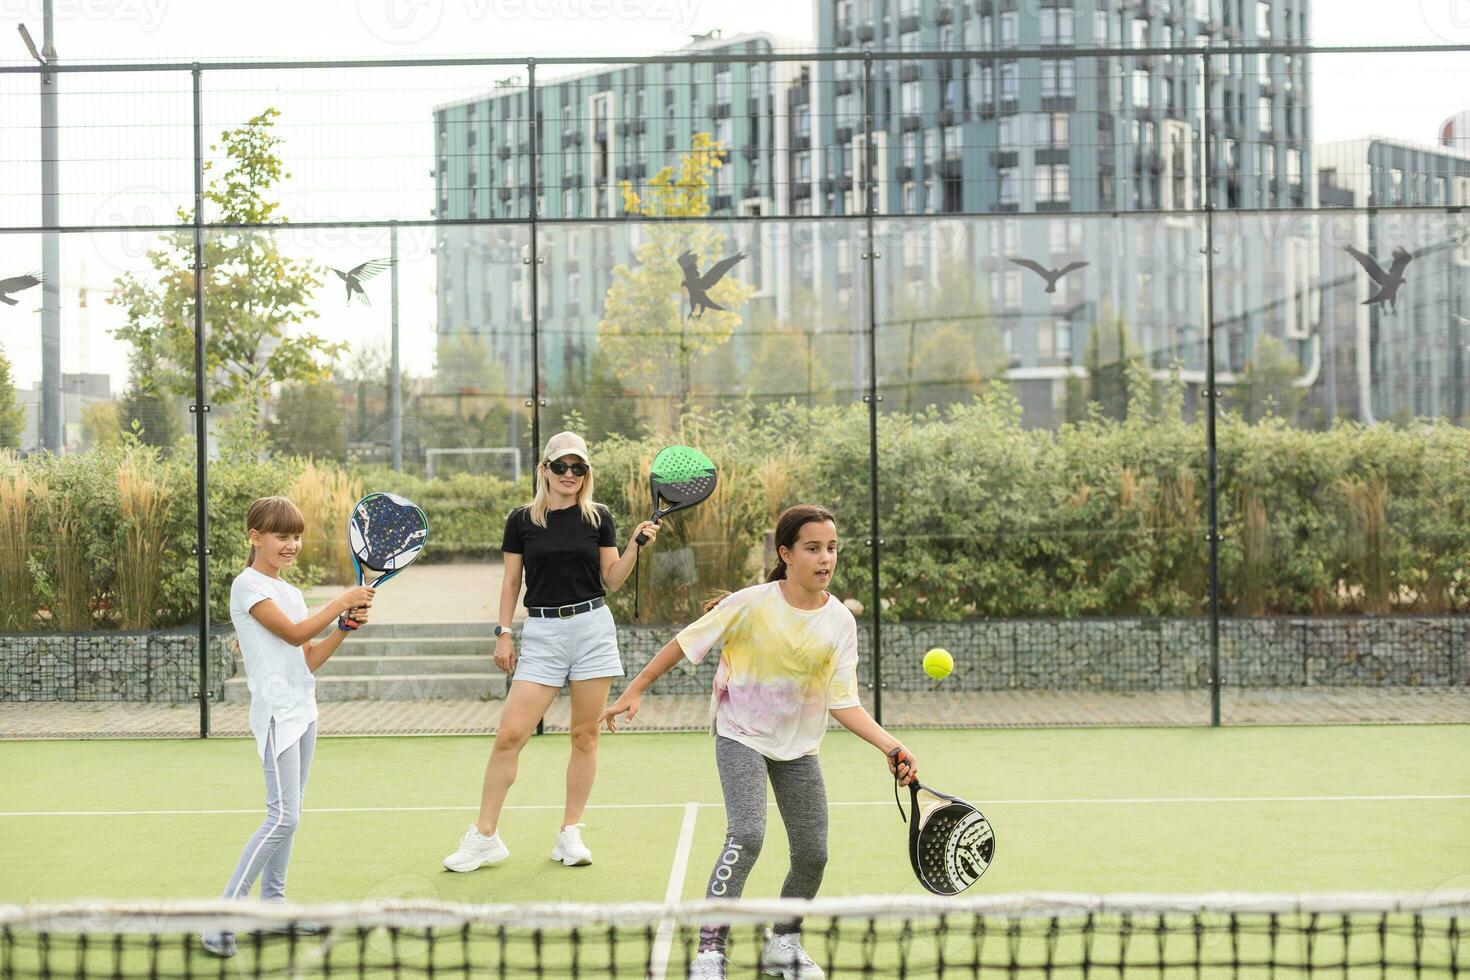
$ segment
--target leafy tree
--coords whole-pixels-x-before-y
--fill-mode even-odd
[[[89,403],[82,411],[81,422],[83,444],[85,448],[109,448],[117,446],[121,442],[123,431],[120,420],[118,403],[110,401]]]
[[[691,251],[701,272],[728,255],[725,237],[709,224],[697,221],[646,224],[646,233],[632,264],[615,266],[597,330],[599,345],[622,387],[643,397],[640,410],[653,430],[667,433],[676,427],[681,400],[690,391],[693,362],[727,342],[742,318],[736,311],[755,290],[738,279],[738,265],[708,292],[725,310],[707,310],[697,317],[686,317],[682,291],[683,273],[677,261],[682,252]],[[695,134],[690,151],[681,156],[678,166],[660,169],[641,196],[626,181],[622,185],[625,212],[647,218],[699,218],[709,215],[708,191],[715,173],[723,164],[724,147],[707,133]]]
[[[343,451],[342,415],[338,389],[331,383],[318,380],[291,382],[282,387],[272,407],[273,417],[268,427],[270,446],[275,452],[294,455],[340,459]]]
[[[1008,363],[1001,335],[988,311],[988,300],[974,272],[963,262],[949,262],[940,267],[937,281],[898,291],[889,321],[878,325],[878,362],[889,367],[882,373],[903,383],[903,389],[887,396],[906,411],[964,401],[980,391],[988,380],[1000,379]]]
[[[25,410],[17,401],[12,365],[7,355],[0,348],[0,448],[14,449],[19,447],[25,423]]]
[[[174,398],[160,393],[147,379],[154,377],[156,361],[151,351],[135,350],[130,358],[131,366],[129,385],[118,405],[119,422],[123,428],[137,436],[144,444],[161,448],[166,452],[176,443],[181,434],[179,411]]]
[[[1128,327],[1120,316],[1102,318],[1089,331],[1083,359],[1084,377],[1069,378],[1067,384],[1067,417],[1069,421],[1081,421],[1094,412],[1103,417],[1122,421],[1132,416],[1152,414],[1152,401],[1147,363],[1129,335]],[[1144,399],[1143,405],[1134,403]]]
[[[334,357],[344,346],[295,329],[318,314],[310,306],[314,291],[323,284],[317,266],[285,257],[273,233],[233,229],[209,234],[205,240],[205,357],[211,402],[221,405],[246,405],[257,415],[271,383],[326,378],[327,369],[321,359]],[[117,280],[119,291],[109,302],[122,308],[128,321],[115,335],[131,343],[153,369],[139,379],[147,392],[188,396],[193,393],[194,310],[193,233],[188,231],[168,234],[147,254],[155,274],[144,279],[127,272]],[[277,148],[282,140],[272,132],[280,111],[271,107],[239,128],[223,132],[223,170],[213,161],[205,162],[206,171],[214,172],[205,193],[213,221],[244,226],[286,221],[272,192],[287,175]],[[192,223],[193,212],[180,208],[178,222]]]
[[[1246,364],[1239,383],[1228,394],[1228,405],[1238,411],[1247,422],[1254,422],[1273,415],[1295,425],[1301,412],[1306,391],[1294,385],[1302,372],[1300,362],[1289,353],[1279,339],[1266,335],[1258,338],[1255,344],[1254,355]]]

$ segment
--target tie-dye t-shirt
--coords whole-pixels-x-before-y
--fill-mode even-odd
[[[789,760],[817,752],[826,729],[828,710],[860,705],[856,672],[858,659],[856,622],[852,612],[830,594],[824,606],[814,610],[797,609],[786,601],[776,581],[736,591],[676,636],[686,658],[697,665],[715,647],[723,645],[711,706],[716,731],[775,760]]]

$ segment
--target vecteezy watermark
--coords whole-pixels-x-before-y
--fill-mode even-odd
[[[455,10],[446,11],[446,0],[357,0],[359,19],[370,33],[389,44],[413,44],[426,40],[444,23],[446,12],[455,12],[474,23],[530,20],[552,22],[660,21],[674,24],[677,31],[687,31],[694,22],[699,0],[454,0]]]
[[[60,20],[89,20],[139,24],[145,33],[151,33],[160,27],[167,13],[169,0],[53,0],[53,15]],[[33,14],[39,16],[38,5],[28,0],[0,0],[0,20],[22,20]]]
[[[1470,0],[1420,0],[1420,13],[1426,25],[1433,34],[1447,42],[1463,44],[1470,43]]]
[[[357,7],[360,20],[370,33],[386,42],[396,44],[411,44],[426,40],[439,26],[444,16],[444,0],[358,0]]]

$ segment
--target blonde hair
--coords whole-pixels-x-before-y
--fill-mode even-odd
[[[541,528],[547,527],[547,517],[550,492],[549,478],[545,467],[546,459],[537,466],[537,490],[527,509],[532,523]],[[593,473],[589,465],[589,470],[583,478],[582,485],[577,495],[576,504],[580,510],[585,521],[595,527],[601,525],[601,517],[597,505],[593,499]]]
[[[303,534],[305,525],[303,514],[296,504],[284,496],[272,496],[256,499],[247,511],[246,520],[247,533],[252,530],[263,534],[272,533]],[[256,549],[252,545],[247,558],[247,566],[252,565],[256,554]]]

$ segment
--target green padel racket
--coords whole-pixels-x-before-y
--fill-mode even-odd
[[[653,505],[652,521],[657,523],[668,514],[694,506],[710,496],[717,484],[717,470],[712,461],[701,452],[690,447],[677,445],[662,448],[651,463],[650,488]],[[635,540],[639,546],[646,544],[646,536],[640,533]]]

